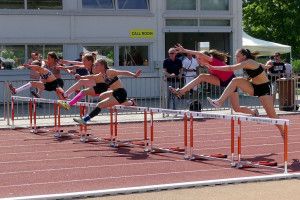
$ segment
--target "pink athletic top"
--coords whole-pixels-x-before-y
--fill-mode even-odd
[[[213,75],[218,77],[221,81],[225,81],[232,77],[234,75],[233,71],[225,71],[213,70],[209,70],[209,73]],[[209,63],[210,65],[215,66],[225,66],[226,64],[222,61],[219,60],[215,58],[213,58],[212,62]]]

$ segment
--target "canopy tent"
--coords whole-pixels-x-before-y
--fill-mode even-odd
[[[243,31],[242,40],[243,44],[243,48],[250,49],[248,50],[254,51],[258,51],[260,56],[269,56],[274,55],[275,52],[278,52],[282,54],[289,53],[291,52],[291,46],[281,44],[267,41],[259,39],[254,38],[244,32]]]

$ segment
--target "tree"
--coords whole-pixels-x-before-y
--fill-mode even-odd
[[[267,40],[289,45],[292,46],[292,55],[296,58],[300,58],[300,0],[243,0],[243,27],[245,31],[252,36]]]

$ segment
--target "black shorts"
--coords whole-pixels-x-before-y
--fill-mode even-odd
[[[48,91],[55,91],[59,86],[58,80],[57,79],[51,82],[44,83],[45,90]]]
[[[96,94],[100,94],[107,91],[108,89],[108,85],[105,83],[96,83],[96,87],[95,85],[93,88]]]
[[[120,104],[124,103],[127,99],[127,93],[125,89],[123,88],[119,88],[113,91],[113,96]]]
[[[220,80],[220,86],[223,87],[227,87],[227,86],[231,81],[232,79],[236,77],[233,73],[233,75],[225,81]],[[233,92],[237,92],[237,88],[236,90]]]
[[[61,78],[57,78],[57,80],[59,87],[63,88],[64,86],[64,82]]]
[[[258,96],[258,97],[267,95],[271,95],[271,86],[270,82],[267,82],[262,84],[256,85],[252,83],[251,83],[254,90],[254,96]]]

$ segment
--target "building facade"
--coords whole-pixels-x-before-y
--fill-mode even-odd
[[[0,57],[13,59],[17,65],[26,61],[32,51],[38,51],[45,56],[48,51],[55,51],[66,59],[76,59],[81,51],[92,51],[96,50],[101,54],[107,56],[116,68],[127,69],[133,71],[138,67],[143,69],[144,75],[158,75],[167,51],[170,47],[177,43],[181,43],[184,47],[192,49],[199,49],[201,42],[209,42],[209,47],[225,51],[231,54],[242,45],[242,30],[241,26],[242,12],[242,1],[238,0],[20,0],[14,1],[0,0]],[[8,79],[28,78],[26,70],[0,70],[0,76],[2,80]]]

